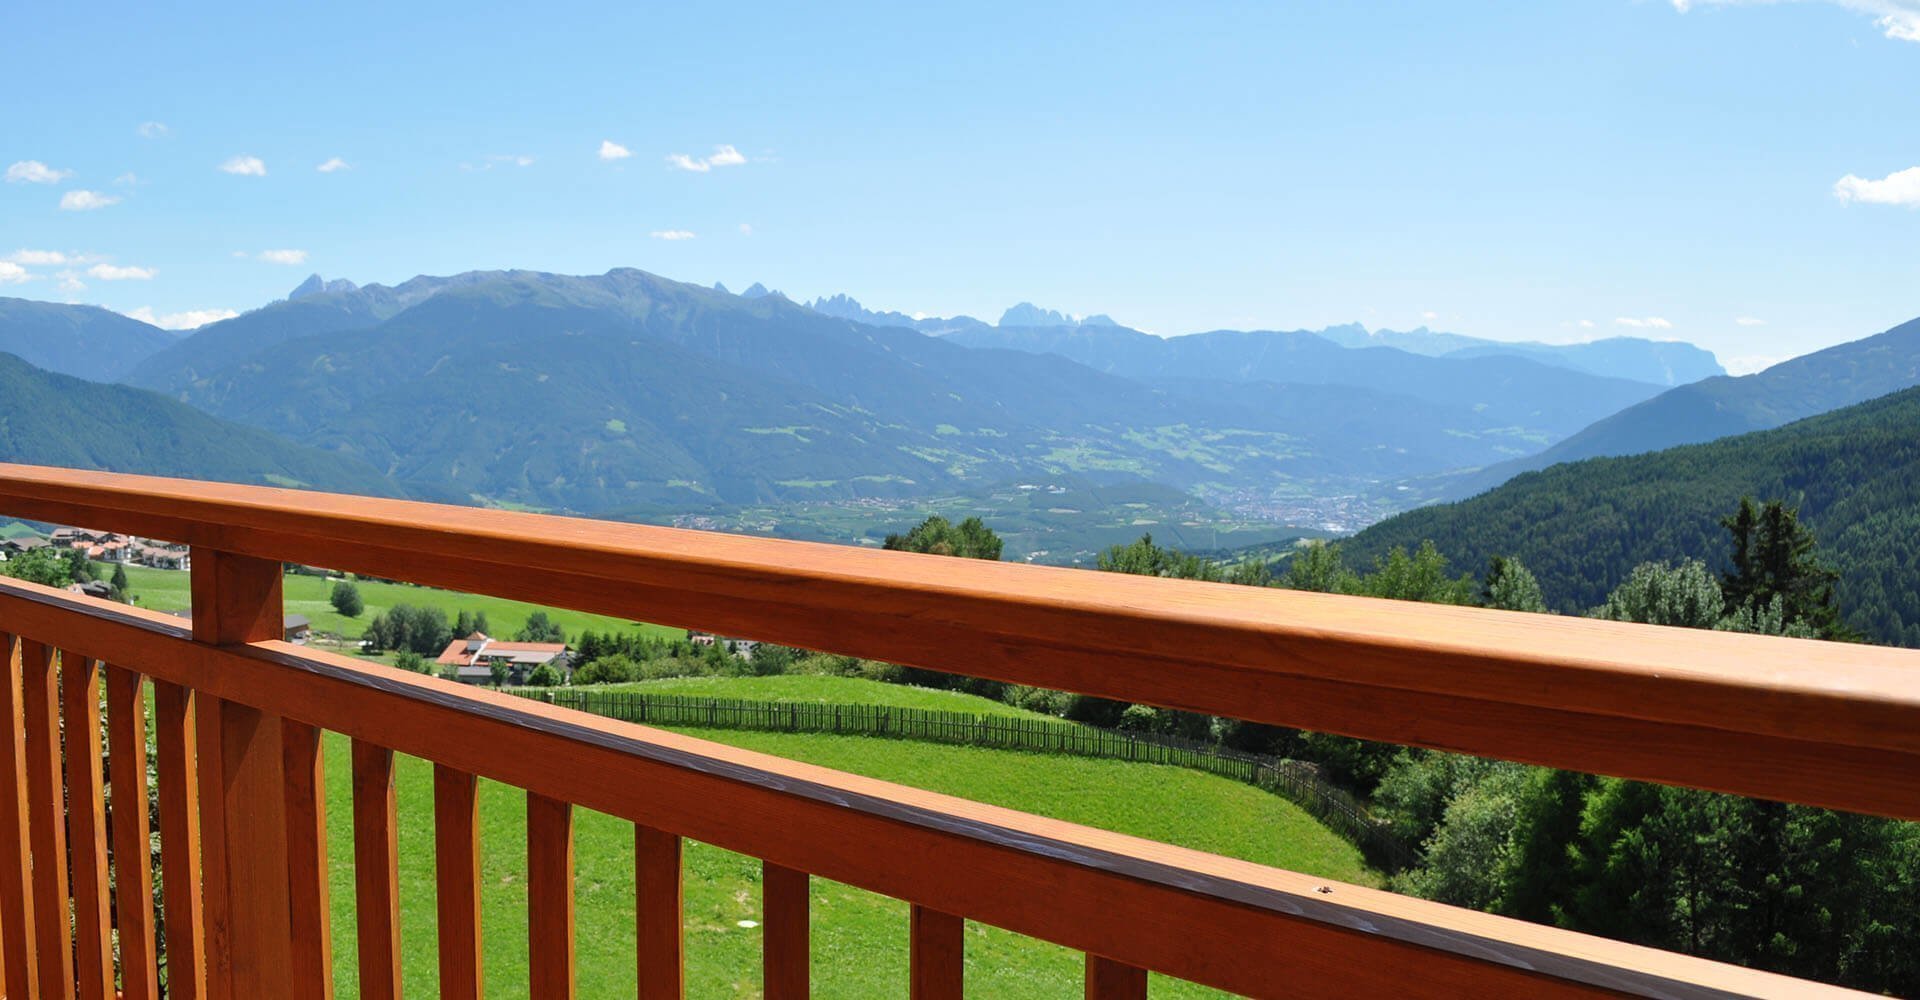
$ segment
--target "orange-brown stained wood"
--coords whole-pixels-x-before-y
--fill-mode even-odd
[[[911,907],[910,924],[910,996],[915,1000],[962,1000],[964,980],[964,919],[917,904]]]
[[[325,801],[326,790],[321,732],[317,727],[282,719],[281,730],[285,781],[284,810],[286,818],[291,966],[289,980],[290,996],[304,1000],[331,1000],[333,995]]]
[[[75,995],[75,972],[69,934],[70,915],[64,792],[62,783],[57,673],[53,653],[44,643],[30,641],[22,643],[23,705],[25,726],[29,821],[28,827],[32,858],[32,896],[36,942],[40,996],[61,997]]]
[[[572,805],[531,791],[527,797],[528,914],[531,996],[567,1000],[575,996],[574,943],[575,939],[573,869]]]
[[[1148,976],[1145,970],[1095,955],[1088,955],[1086,959],[1085,982],[1085,997],[1089,1000],[1146,1000],[1148,993]]]
[[[354,738],[351,749],[358,960],[361,996],[367,1000],[398,1000],[401,996],[401,963],[397,865],[398,861],[396,799],[392,750]]]
[[[68,801],[66,811],[70,832],[76,983],[81,1000],[107,1000],[116,994],[103,763],[103,736],[101,718],[101,670],[97,661],[65,651],[60,654]]]
[[[217,649],[189,642],[176,619],[14,581],[0,581],[0,617],[25,633],[70,636],[81,651],[252,704],[483,776],[732,850],[1088,952],[1118,956],[1146,968],[1252,996],[1335,997],[1370,993],[1415,996],[1660,995],[1669,997],[1844,993],[1830,988],[1317,879],[941,796],[407,673],[280,642]]]
[[[453,1000],[477,1000],[482,994],[484,975],[479,882],[480,870],[477,813],[477,780],[474,775],[436,764],[434,770],[437,930],[441,997]]]
[[[805,1000],[810,994],[810,950],[809,875],[765,861],[762,873],[763,912],[762,919],[764,993],[766,1000]]]
[[[164,899],[169,1000],[198,1000],[206,995],[205,926],[201,884],[200,810],[195,756],[197,733],[194,692],[177,684],[154,680],[154,727],[161,838],[162,880],[167,889]]]
[[[7,996],[37,996],[36,953],[32,910],[29,902],[30,850],[26,825],[28,815],[24,724],[21,701],[22,687],[20,645],[12,634],[0,632],[0,972]]]
[[[638,995],[642,1000],[678,1000],[682,996],[684,975],[683,928],[684,924],[682,846],[680,837],[640,824],[635,824],[636,919],[636,943]]]
[[[559,606],[702,628],[968,674],[1258,721],[1920,820],[1920,792],[1909,779],[1920,751],[1920,652],[1109,574],[417,503],[0,464],[0,505],[19,516],[104,527]],[[1799,767],[1726,766],[1766,744]],[[1654,743],[1637,756],[1621,749]]]
[[[159,1000],[151,860],[146,707],[142,694],[142,677],[137,673],[110,665],[107,669],[108,718],[113,808],[111,819],[116,910],[123,1000]]]

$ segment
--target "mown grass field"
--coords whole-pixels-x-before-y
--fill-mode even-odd
[[[336,613],[330,602],[333,583],[320,577],[289,574],[283,580],[286,613],[306,616],[316,631],[358,640],[373,617],[398,604],[440,608],[451,622],[461,610],[486,613],[491,633],[506,638],[522,627],[534,611],[543,610],[565,630],[570,639],[585,631],[653,634],[666,638],[683,637],[685,631],[588,613],[547,608],[527,603],[411,585],[357,581],[365,607],[361,615],[351,619]],[[130,592],[136,605],[160,611],[187,610],[191,605],[189,573],[129,566],[127,570]],[[102,568],[103,579],[112,569]]]
[[[993,699],[957,692],[886,683],[863,678],[822,675],[792,674],[760,677],[698,677],[668,678],[628,683],[585,686],[575,689],[584,692],[627,692],[663,695],[783,702],[807,702],[873,705],[1055,721],[1056,717],[1015,707]]]
[[[688,730],[704,738],[1085,824],[1344,880],[1378,884],[1355,848],[1282,799],[1235,782],[1179,768],[858,737]],[[685,850],[687,996],[697,999],[759,996],[759,930],[739,923],[760,920],[757,860],[691,842]],[[631,824],[583,811],[575,813],[577,964],[582,997],[630,997],[635,993]],[[908,905],[816,878],[812,898],[815,995],[827,999],[906,995]],[[488,996],[527,996],[524,793],[504,785],[482,783],[483,912]],[[402,925],[407,995],[434,995],[437,989],[430,764],[404,757],[397,764]],[[967,925],[967,983],[969,995],[1020,998],[1077,996],[1081,989],[1081,955],[976,923]],[[340,996],[357,995],[348,749],[346,738],[330,734],[326,750],[336,986]],[[1213,992],[1180,982],[1159,981],[1155,997],[1212,996]]]

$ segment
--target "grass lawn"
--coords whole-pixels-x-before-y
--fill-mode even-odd
[[[1181,768],[848,736],[689,730],[704,738],[1072,821],[1348,881],[1379,884],[1353,847],[1286,801],[1237,782]],[[759,931],[738,922],[760,920],[757,860],[690,842],[685,854],[687,996],[697,998],[759,996]],[[582,997],[630,997],[635,993],[631,825],[602,814],[575,812],[577,965]],[[903,996],[907,992],[907,904],[816,878],[812,898],[814,995],[824,998]],[[488,996],[525,997],[527,965],[524,792],[485,782],[481,790],[483,909]],[[437,988],[430,764],[402,757],[397,764],[403,950],[407,995],[433,995]],[[967,925],[968,994],[995,997],[1059,997],[1080,994],[1083,957],[1064,949],[981,925]],[[345,738],[329,733],[326,752],[336,984],[340,996],[357,994],[348,746]],[[1191,984],[1156,980],[1155,997],[1215,996]]]
[[[534,611],[543,610],[564,629],[570,640],[584,631],[656,634],[664,638],[684,637],[685,631],[581,612],[544,608],[533,604],[410,585],[360,581],[356,583],[366,607],[361,615],[351,619],[337,613],[329,603],[333,583],[320,577],[289,574],[284,577],[285,612],[307,616],[316,632],[337,634],[358,640],[370,619],[398,604],[441,608],[451,622],[461,610],[486,613],[491,634],[510,638]],[[125,568],[134,604],[159,611],[185,610],[191,608],[190,573],[131,566]],[[112,570],[103,570],[103,580]]]
[[[900,685],[854,677],[794,674],[759,677],[701,677],[667,678],[629,683],[584,686],[571,689],[588,694],[601,691],[780,702],[808,702],[873,705],[1054,721],[1060,721],[1053,716],[1021,709],[987,698],[957,692]]]

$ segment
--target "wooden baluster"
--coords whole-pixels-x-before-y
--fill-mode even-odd
[[[321,729],[286,718],[281,722],[288,869],[291,996],[311,1000],[331,1000],[333,994],[325,800],[326,791]]]
[[[196,699],[202,847],[202,881],[206,924],[207,994],[220,1000],[289,995],[292,960],[280,717],[203,695]],[[221,645],[283,639],[282,569],[279,562],[198,548],[192,554],[193,639],[198,642]]]
[[[964,969],[964,919],[916,904],[911,907],[910,930],[910,996],[915,1000],[960,1000],[963,995]]]
[[[1146,970],[1131,966],[1089,953],[1086,957],[1085,992],[1086,1000],[1146,1000],[1148,979]]]
[[[158,1000],[159,994],[154,928],[153,885],[150,851],[151,816],[148,799],[146,706],[142,697],[142,675],[110,665],[107,670],[109,745],[112,754],[111,779],[114,806],[111,818],[123,1000]]]
[[[38,997],[37,958],[32,911],[28,901],[31,882],[24,728],[20,645],[10,633],[0,632],[0,964],[7,997]]]
[[[763,861],[762,893],[763,990],[766,1000],[806,1000],[810,990],[810,878],[807,873]]]
[[[23,699],[33,906],[40,992],[34,996],[67,997],[75,994],[73,957],[69,935],[70,919],[64,794],[61,779],[61,754],[54,658],[47,645],[27,640],[22,646]]]
[[[434,768],[434,792],[440,997],[455,1000],[479,1000],[483,990],[483,963],[477,813],[477,780],[474,775],[436,764]]]
[[[76,961],[76,983],[81,1000],[108,1000],[115,995],[115,981],[103,769],[103,742],[100,712],[101,672],[98,662],[70,651],[60,652],[60,672],[65,729],[67,792],[67,820],[70,832]]]
[[[366,1000],[397,1000],[402,995],[398,912],[396,799],[392,751],[356,739],[352,744],[352,783],[359,979],[361,995]]]
[[[156,761],[158,770],[163,898],[166,933],[167,988],[169,1000],[199,1000],[206,996],[205,929],[201,877],[200,799],[195,755],[197,739],[195,693],[190,689],[156,679],[154,686]]]
[[[681,837],[636,823],[635,834],[637,977],[639,1000],[680,1000],[684,986],[683,943],[683,874]]]
[[[531,792],[527,796],[528,856],[528,911],[531,995],[546,1000],[570,1000],[574,995],[574,922],[572,805]]]

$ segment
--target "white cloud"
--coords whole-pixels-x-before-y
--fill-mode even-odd
[[[120,266],[102,263],[94,265],[87,270],[87,274],[97,279],[110,281],[125,280],[150,280],[157,275],[157,269],[134,266]]]
[[[263,161],[259,157],[243,155],[233,157],[220,165],[218,169],[223,172],[235,175],[246,176],[266,176],[267,169]]]
[[[17,264],[35,266],[63,265],[72,262],[72,258],[61,251],[21,249],[9,255],[5,260]]]
[[[4,176],[6,181],[12,183],[56,183],[73,174],[71,170],[53,168],[42,162],[35,160],[23,160],[11,164],[7,169]]]
[[[141,182],[139,178],[135,173],[129,171],[117,176],[114,180],[115,185],[130,186],[138,186]]]
[[[1591,320],[1587,319],[1583,319],[1577,322],[1579,326],[1584,329],[1593,329],[1597,325]]]
[[[169,330],[193,329],[216,321],[232,318],[240,314],[232,309],[206,309],[188,310],[176,313],[156,315],[151,307],[143,306],[122,313],[127,316]]]
[[[57,273],[58,282],[57,286],[60,291],[72,293],[86,290],[86,286],[75,272],[68,270]]]
[[[1638,329],[1671,329],[1674,325],[1668,320],[1661,317],[1646,317],[1642,318],[1620,317],[1613,322],[1618,325]]]
[[[10,261],[0,261],[0,284],[16,284],[30,280],[34,277],[24,268],[17,264]]]
[[[1757,317],[1744,316],[1736,319],[1735,323],[1740,326],[1745,327],[1757,327],[1766,325],[1766,321]]]
[[[1920,42],[1920,0],[1824,0],[1835,6],[1872,17],[1876,26],[1890,39]],[[1671,0],[1673,7],[1683,15],[1697,6],[1737,6],[1769,4],[1778,0]]]
[[[315,169],[322,173],[331,173],[343,170],[351,169],[351,165],[342,158],[335,156],[317,165]]]
[[[1834,196],[1843,202],[1852,202],[1920,207],[1920,167],[1913,167],[1890,174],[1879,181],[1848,174],[1834,185]]]
[[[629,158],[634,154],[626,147],[610,140],[603,140],[598,152],[599,159],[606,161],[614,161]]]
[[[1720,356],[1721,362],[1730,374],[1738,376],[1756,373],[1788,359],[1787,356],[1763,355]]]
[[[1423,312],[1422,315],[1423,320],[1430,322],[1438,320],[1439,314],[1435,311],[1429,310]]]
[[[693,172],[706,173],[715,167],[740,165],[746,163],[746,159],[733,145],[721,145],[716,147],[713,154],[703,158],[699,158],[679,153],[671,154],[666,158],[669,164],[679,169]]]
[[[308,257],[308,252],[304,250],[294,249],[263,250],[257,255],[260,260],[272,263],[287,265],[299,265],[305,263]]]
[[[691,240],[696,238],[696,234],[690,231],[682,230],[664,230],[660,231],[654,231],[650,234],[653,238],[671,241]]]
[[[60,200],[59,206],[62,210],[81,211],[100,209],[117,203],[121,200],[118,196],[112,196],[89,190],[72,190],[65,193]]]
[[[461,163],[461,169],[466,171],[481,170],[490,170],[497,165],[506,164],[525,168],[533,164],[535,160],[534,156],[523,154],[488,154],[479,166],[469,163]]]
[[[754,230],[751,224],[742,222],[738,226],[738,230],[741,235],[746,236],[751,236]]]
[[[156,121],[148,121],[138,125],[135,132],[142,137],[151,139],[158,138],[164,138],[170,136],[170,128],[163,123]]]

